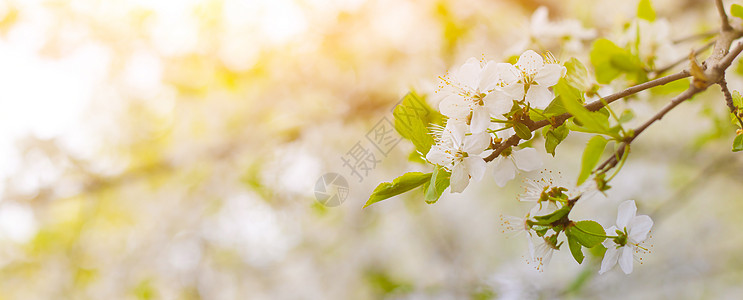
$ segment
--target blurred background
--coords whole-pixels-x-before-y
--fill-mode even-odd
[[[504,61],[526,49],[549,50],[564,61],[574,56],[590,67],[587,54],[593,39],[606,36],[619,44],[634,40],[639,25],[644,56],[660,64],[682,58],[709,39],[682,40],[718,27],[713,1],[653,0],[658,18],[653,24],[636,21],[637,1],[541,0],[514,1],[330,0],[0,0],[0,299],[538,299],[580,298],[609,299],[738,299],[743,291],[743,237],[740,233],[743,204],[743,157],[729,152],[735,131],[717,87],[675,110],[634,143],[633,154],[608,195],[581,202],[572,217],[596,219],[606,227],[614,223],[618,202],[636,199],[640,213],[653,216],[652,249],[629,277],[616,270],[598,277],[600,257],[590,256],[578,266],[566,250],[555,253],[552,263],[542,274],[526,263],[526,240],[503,232],[500,215],[523,215],[531,207],[516,200],[523,176],[499,190],[490,175],[461,194],[445,194],[436,204],[426,205],[419,190],[361,209],[375,186],[409,171],[430,171],[430,167],[408,159],[414,147],[406,140],[379,150],[370,137],[392,119],[392,108],[413,88],[435,108],[437,78],[472,57]],[[557,159],[546,154],[539,140],[533,144],[544,156],[545,169],[568,181],[576,179],[581,152],[589,136],[573,133],[557,150]],[[331,208],[316,201],[316,182],[328,172],[338,173],[348,182],[347,196],[342,204]],[[616,104],[615,110],[633,109],[638,124],[649,117],[670,97],[668,89],[657,89]],[[360,149],[373,156],[364,169],[354,171],[343,161]],[[733,67],[727,80],[738,91],[743,82]],[[628,85],[623,79],[599,91],[605,94]]]

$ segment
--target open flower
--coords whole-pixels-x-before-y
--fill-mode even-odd
[[[489,134],[484,132],[474,134],[466,135],[466,124],[450,120],[446,126],[437,134],[436,141],[436,145],[432,146],[425,158],[430,162],[442,166],[451,172],[451,193],[457,193],[461,192],[466,188],[469,183],[470,179],[478,181],[483,177],[486,167],[486,163],[481,155],[486,148],[490,145],[491,139]]]
[[[520,150],[515,150],[509,153],[505,151],[496,159],[494,166],[494,177],[497,185],[501,187],[505,186],[506,183],[514,178],[518,170],[527,172],[539,169],[542,165],[542,162],[538,153],[534,148],[525,148]]]
[[[606,239],[603,244],[607,249],[602,262],[599,274],[603,274],[613,268],[618,262],[622,270],[626,274],[630,274],[633,270],[633,264],[634,254],[643,251],[648,251],[639,244],[644,242],[647,238],[653,222],[649,216],[645,215],[636,216],[636,206],[634,200],[627,200],[619,205],[617,219],[617,225],[611,227],[606,230],[607,234],[617,233],[618,237],[611,239]]]
[[[484,64],[474,58],[470,58],[459,69],[456,73],[441,78],[443,82],[441,92],[446,94],[438,106],[442,114],[452,119],[470,124],[470,132],[477,133],[485,131],[489,124],[491,115],[496,116],[508,112],[512,103],[504,93],[512,94],[519,89],[514,86],[519,77],[518,71],[509,63],[497,63],[490,61]],[[523,98],[523,85],[520,92]],[[505,95],[498,97],[494,97],[501,94]],[[499,100],[505,99],[505,101],[494,101]]]
[[[557,242],[557,234],[549,235],[547,234],[543,237],[536,237],[536,243],[530,239],[529,246],[529,250],[531,257],[531,262],[535,264],[535,268],[540,272],[544,271],[544,270],[551,260],[554,250],[558,249]]]
[[[554,94],[548,88],[556,84],[560,78],[566,74],[567,69],[556,62],[556,60],[550,55],[547,64],[540,55],[531,50],[527,50],[519,58],[515,66],[521,72],[521,78],[518,85],[526,90],[525,100],[533,107],[543,109],[547,107],[554,98]]]

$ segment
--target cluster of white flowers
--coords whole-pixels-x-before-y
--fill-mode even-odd
[[[539,271],[543,271],[549,263],[555,250],[559,250],[561,243],[557,238],[559,233],[550,228],[538,225],[529,220],[534,216],[544,216],[552,213],[564,205],[560,200],[583,198],[585,191],[575,196],[576,191],[582,188],[567,189],[559,177],[555,178],[550,175],[548,179],[527,179],[524,192],[519,197],[520,201],[537,203],[524,217],[501,216],[501,221],[505,232],[526,233],[530,257],[526,261],[534,266]],[[651,251],[644,244],[648,238],[650,230],[653,225],[652,219],[646,215],[636,215],[637,209],[634,200],[626,200],[619,205],[616,225],[605,229],[606,235],[602,245],[607,248],[598,274],[603,274],[610,270],[618,263],[625,274],[630,274],[633,270],[633,260],[643,261],[639,254]],[[539,235],[536,230],[543,230]]]
[[[549,21],[549,12],[547,7],[542,6],[535,10],[526,26],[529,34],[521,39],[506,50],[506,53],[517,53],[529,47],[534,45],[536,40],[543,47],[559,47],[565,51],[576,52],[583,50],[584,46],[584,42],[589,41],[595,38],[597,34],[596,29],[584,27],[579,20],[573,19],[566,19],[555,21]]]
[[[502,124],[491,122],[491,118],[502,118],[512,109],[515,100],[532,108],[545,109],[555,97],[549,88],[557,83],[566,72],[566,68],[558,63],[550,53],[544,58],[532,50],[528,50],[521,55],[515,65],[509,63],[483,62],[471,57],[458,69],[441,78],[442,84],[439,92],[443,94],[439,107],[442,114],[448,118],[446,126],[436,131],[436,143],[426,155],[426,159],[451,171],[451,192],[462,192],[472,179],[477,181],[482,178],[486,168],[484,158],[491,143],[493,130],[503,128]],[[503,186],[516,175],[517,170],[532,171],[541,167],[541,162],[537,153],[532,147],[503,153],[495,161],[495,171],[494,175],[497,185]],[[502,131],[513,134],[512,130]]]

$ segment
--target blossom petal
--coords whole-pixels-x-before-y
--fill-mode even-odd
[[[443,99],[439,104],[439,109],[442,114],[452,119],[464,119],[470,114],[471,108],[467,101],[464,100],[461,96],[455,95],[450,95]]]
[[[486,163],[482,157],[476,156],[471,156],[466,158],[465,158],[463,162],[467,169],[467,171],[472,180],[477,181],[481,180],[484,175],[486,168]]]
[[[477,134],[473,134],[464,138],[464,143],[463,150],[469,154],[474,154],[476,155],[481,153],[490,145],[491,141],[491,137],[489,133],[483,132]]]
[[[429,162],[443,166],[445,166],[451,163],[451,156],[445,152],[445,150],[441,146],[433,145],[427,154],[426,158]]]
[[[542,109],[546,108],[550,104],[554,98],[554,94],[546,86],[538,85],[531,85],[527,91],[525,100],[530,103],[532,107]]]
[[[634,260],[632,247],[628,246],[625,246],[620,249],[621,253],[618,260],[620,266],[622,270],[625,274],[630,274],[633,270],[633,260]]]
[[[486,108],[491,115],[497,118],[502,118],[503,114],[508,113],[513,105],[512,99],[502,92],[497,91],[489,94],[483,99]]]
[[[619,251],[620,250],[613,246],[608,248],[604,255],[599,272],[599,274],[603,274],[608,271],[612,269],[616,264],[619,256]]]
[[[467,124],[462,121],[458,121],[454,120],[454,121],[450,119],[447,123],[446,128],[445,126],[445,131],[448,132],[456,148],[458,148],[462,145],[467,129]]]
[[[628,233],[630,240],[636,243],[639,243],[647,239],[648,234],[653,225],[653,221],[649,216],[645,215],[639,215],[641,216],[636,216],[629,222],[628,229]]]
[[[453,167],[450,180],[451,188],[451,193],[460,193],[468,186],[469,182],[469,175],[464,164],[462,163],[458,163]]]
[[[532,50],[527,50],[520,56],[515,66],[528,76],[532,77],[536,75],[544,66],[544,61],[542,57],[538,54]]]
[[[499,157],[496,162],[494,168],[494,177],[496,184],[500,187],[506,186],[506,183],[514,178],[516,174],[516,167],[514,163],[509,159],[505,157]]]
[[[517,100],[519,101],[524,99],[525,93],[525,87],[523,83],[520,83],[517,82],[506,85],[499,89],[509,97],[509,100]]]
[[[472,133],[479,133],[483,132],[487,128],[490,123],[490,113],[486,107],[477,105],[473,109],[473,115],[470,124],[470,129]]]
[[[541,168],[542,164],[541,157],[534,148],[524,148],[524,149],[513,151],[511,156],[513,157],[514,162],[519,169],[526,172],[532,171]]]
[[[457,80],[463,85],[472,89],[477,89],[478,85],[479,76],[481,71],[480,62],[473,57],[467,60],[459,69],[456,75]]]
[[[546,64],[543,69],[541,69],[534,79],[539,85],[547,87],[555,85],[559,80],[559,79],[565,75],[567,71],[565,67],[558,64]]]
[[[614,239],[608,238],[602,242],[602,244],[603,246],[608,249],[611,247],[615,247],[616,246],[616,242],[615,244]],[[612,226],[606,229],[605,230],[606,234],[609,235],[614,235],[617,228],[616,226]]]
[[[617,226],[620,230],[624,230],[628,225],[630,220],[635,217],[637,208],[636,207],[634,200],[628,200],[621,203],[618,208],[617,221]]]
[[[498,76],[498,81],[504,85],[508,85],[516,82],[521,78],[521,74],[519,70],[510,63],[498,63],[496,66],[496,72]]]
[[[493,88],[497,82],[499,78],[499,71],[497,66],[498,64],[490,60],[481,71],[479,77],[479,82],[477,87],[480,92],[485,92]]]

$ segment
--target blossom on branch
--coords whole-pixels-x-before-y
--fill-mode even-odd
[[[617,225],[606,229],[607,234],[617,233],[618,237],[611,239],[607,239],[602,243],[607,249],[602,262],[599,274],[603,274],[613,268],[618,262],[622,270],[626,274],[630,274],[633,270],[633,261],[636,253],[649,251],[640,244],[646,240],[653,224],[652,219],[646,215],[642,215],[636,216],[636,206],[634,200],[627,200],[619,205],[617,219]]]

